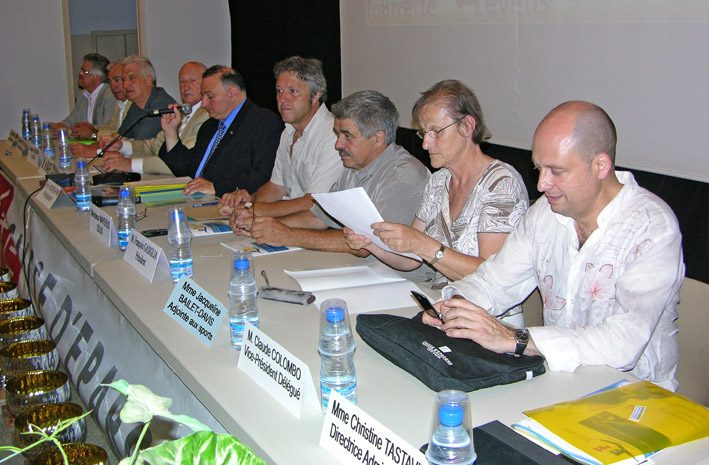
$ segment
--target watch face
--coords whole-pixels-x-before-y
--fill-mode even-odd
[[[526,344],[529,340],[529,332],[525,329],[521,330],[517,330],[515,333],[516,342]]]
[[[435,256],[438,260],[439,259],[443,258],[444,254],[444,252],[440,250],[439,250],[435,252]]]

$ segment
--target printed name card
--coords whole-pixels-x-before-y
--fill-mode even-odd
[[[151,283],[154,278],[156,270],[159,266],[167,272],[169,266],[164,251],[152,241],[141,234],[136,230],[132,229],[126,249],[123,256],[123,260],[129,263],[143,276]]]
[[[50,173],[53,171],[54,167],[54,159],[55,158],[51,157],[44,156],[39,168],[42,171],[46,174],[46,173]]]
[[[39,167],[40,163],[40,150],[35,146],[31,144],[28,144],[28,150],[27,161],[31,163],[35,166]]]
[[[38,202],[47,208],[50,209],[54,207],[64,207],[73,205],[72,200],[68,197],[60,186],[53,181],[48,179],[42,189],[39,193],[37,198]]]
[[[89,229],[95,234],[109,247],[114,244],[117,244],[117,235],[111,215],[105,212],[94,204],[91,204],[90,209],[90,216]]]
[[[182,276],[175,286],[163,311],[169,315],[182,326],[204,343],[207,347],[211,347],[213,339],[224,318],[228,312],[222,303],[189,278]]]
[[[10,142],[14,142],[21,138],[19,134],[13,129],[11,129],[8,139]]]
[[[413,465],[427,465],[428,463],[423,453],[406,442],[360,408],[350,402],[337,392],[333,390],[331,392],[319,444],[324,449],[334,456],[340,463],[345,464]],[[419,425],[425,428],[427,425]]]
[[[315,409],[320,410],[319,402],[308,365],[296,357],[252,324],[245,322],[243,345],[237,366],[274,398],[299,420],[301,416],[302,408],[304,403],[311,405]]]

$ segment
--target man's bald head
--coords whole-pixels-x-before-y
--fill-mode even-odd
[[[614,165],[617,137],[615,125],[606,112],[598,106],[588,102],[580,101],[569,101],[559,105],[549,112],[539,125],[535,134],[548,129],[558,130],[560,126],[566,125],[570,131],[576,153],[585,161],[590,163],[598,153],[606,153]]]

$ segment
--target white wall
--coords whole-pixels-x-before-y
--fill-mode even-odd
[[[158,84],[166,89],[170,95],[179,100],[178,74],[181,66],[188,61],[200,61],[208,67],[215,64],[231,65],[231,28],[228,4],[227,0],[211,0],[207,2],[201,2],[189,0],[138,0],[139,11],[143,11],[145,26],[145,49],[140,52],[150,58],[157,72]]]
[[[22,109],[28,107],[40,115],[41,121],[59,121],[69,113],[70,107],[62,6],[63,2],[55,0],[3,0],[0,12],[0,83],[3,89],[3,101],[0,114],[0,139],[6,139],[11,129],[19,130]],[[228,0],[211,0],[207,2],[195,2],[191,0],[136,0],[144,13],[145,55],[149,56],[156,68],[159,83],[175,98],[179,99],[177,76],[181,65],[187,61],[201,61],[208,66],[219,63],[229,65],[231,61],[231,36]]]
[[[362,89],[377,89],[390,97],[399,109],[403,126],[411,126],[411,109],[420,92],[442,79],[459,79],[473,88],[480,100],[495,143],[530,149],[534,128],[552,107],[571,99],[590,100],[606,109],[619,128],[618,159],[619,165],[709,182],[709,165],[706,161],[706,109],[709,104],[709,62],[705,48],[709,40],[709,2],[691,0],[470,0],[340,0],[341,20],[343,95]]]
[[[40,115],[41,121],[59,121],[69,113],[69,105],[62,7],[62,2],[54,0],[11,0],[2,2],[0,18],[0,80],[3,90],[0,117],[0,138],[6,139],[11,129],[20,130],[20,121],[23,108],[29,108]]]

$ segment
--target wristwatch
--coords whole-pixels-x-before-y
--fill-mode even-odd
[[[514,334],[516,342],[516,348],[514,352],[514,356],[520,356],[523,354],[527,347],[530,337],[528,329],[524,329],[516,330]]]
[[[432,260],[428,262],[430,264],[428,265],[433,265],[437,262],[444,257],[445,245],[442,244],[439,250],[436,251]]]

